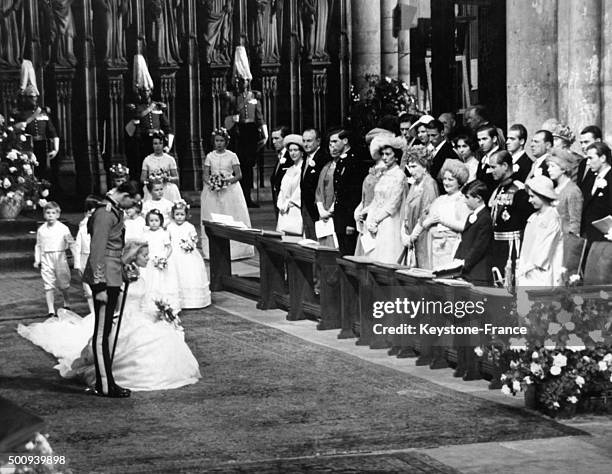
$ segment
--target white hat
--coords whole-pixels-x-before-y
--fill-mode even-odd
[[[379,160],[381,157],[380,151],[384,148],[390,147],[395,149],[404,150],[406,146],[406,141],[401,137],[396,137],[392,135],[380,134],[375,136],[370,144],[370,151],[371,155],[374,160]],[[398,161],[401,160],[401,156],[396,157]]]
[[[290,135],[285,136],[283,140],[283,145],[286,149],[290,144],[295,144],[299,146],[299,147],[303,149],[304,148],[302,136],[297,134],[288,134]]]
[[[145,58],[141,54],[137,54],[134,58],[133,73],[133,88],[136,93],[140,90],[152,90],[154,87],[153,81],[150,75],[146,62]]]
[[[410,130],[412,130],[416,128],[421,125],[426,125],[430,123],[436,119],[433,116],[425,114],[426,115],[421,116],[415,123],[411,125]]]
[[[243,79],[252,80],[252,75],[250,69],[248,58],[246,50],[244,46],[237,46],[235,52],[233,70],[233,76],[235,80],[239,78]]]
[[[379,135],[385,135],[394,136],[393,132],[390,131],[386,129],[380,128],[375,128],[367,132],[367,133],[365,137],[366,144],[369,144],[368,145],[372,142],[373,138]]]
[[[37,89],[36,77],[32,62],[30,60],[24,59],[21,66],[20,81],[20,89],[21,93],[27,96],[39,96],[40,94],[38,88]]]
[[[541,175],[539,176],[535,176],[528,180],[525,186],[530,189],[535,193],[542,196],[552,200],[558,199],[558,196],[554,189],[554,185],[552,180],[545,176]]]

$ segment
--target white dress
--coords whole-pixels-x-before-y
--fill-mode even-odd
[[[172,389],[195,383],[201,377],[197,361],[185,342],[183,330],[158,319],[156,312],[146,293],[146,283],[142,277],[138,280],[130,284],[112,367],[113,375],[117,384],[125,388],[137,391]],[[89,386],[95,385],[95,371],[91,343],[91,338],[94,328],[94,319],[93,315],[82,318],[70,311],[59,309],[57,318],[50,318],[44,322],[17,326],[19,334],[52,354],[59,360],[55,367],[64,378],[80,378]]]
[[[403,203],[405,175],[398,165],[384,171],[374,188],[374,197],[368,208],[368,212],[364,227],[364,232],[368,232],[368,226],[375,222],[379,222],[377,232],[374,236],[376,245],[366,256],[383,263],[396,263],[404,248],[401,241],[401,229],[403,224],[400,211]]]
[[[132,219],[127,217],[124,219],[125,233],[125,242],[132,240],[136,241],[140,241],[144,240],[144,234],[146,229],[146,225],[145,221],[143,217],[139,215]]]
[[[301,191],[300,186],[302,161],[301,160],[288,168],[282,179],[276,205],[279,210],[278,222],[276,230],[280,231],[288,227],[302,228],[303,232],[303,225],[301,211]],[[282,213],[286,210],[288,212]]]
[[[174,203],[162,197],[161,199],[157,200],[143,200],[142,205],[142,215],[146,221],[146,216],[152,209],[156,209],[160,211],[164,218],[163,227],[165,228],[170,223],[173,204]]]
[[[150,154],[143,160],[142,169],[147,171],[148,175],[155,170],[160,169],[166,172],[170,176],[171,170],[177,171],[177,167],[175,159],[171,156],[165,153],[161,154],[163,155],[158,156],[154,154]],[[164,185],[164,190],[163,197],[171,202],[174,202],[181,199],[179,188],[175,183],[167,182]],[[145,185],[144,190],[144,199],[147,200],[151,199],[151,194]]]
[[[211,220],[211,213],[230,215],[237,221],[244,223],[248,227],[252,226],[246,202],[239,183],[236,182],[219,191],[213,191],[208,185],[204,184],[201,196],[201,219]],[[219,153],[215,151],[208,153],[204,162],[204,166],[210,166],[212,174],[221,174],[229,178],[233,173],[233,166],[240,164],[237,155],[227,149],[224,153]],[[232,240],[230,244],[231,259],[235,260],[251,257],[255,254],[253,246]],[[205,258],[209,259],[209,244],[203,225],[201,231],[202,252]]]
[[[147,283],[148,296],[155,300],[164,299],[175,311],[180,311],[181,307],[180,303],[179,282],[178,278],[177,267],[169,260],[166,268],[162,269],[155,266],[156,258],[163,257],[167,254],[166,245],[171,245],[169,233],[166,230],[160,229],[154,231],[147,229],[144,234],[145,239],[148,243],[149,247],[149,259],[146,267],[140,271]]]
[[[179,225],[172,221],[167,230],[169,233],[172,246],[172,253],[170,257],[170,264],[177,269],[179,285],[180,302],[182,309],[201,308],[210,305],[211,301],[211,296],[209,288],[209,281],[204,261],[196,246],[197,240],[197,233],[195,228],[189,221]],[[181,247],[181,241],[185,241],[193,244],[193,251],[187,251]]]

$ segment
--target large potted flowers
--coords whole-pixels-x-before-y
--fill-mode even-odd
[[[38,206],[43,206],[47,203],[44,198],[48,197],[50,184],[46,181],[37,179],[33,171],[38,164],[35,156],[31,150],[31,136],[14,128],[12,118],[7,122],[0,114],[0,219],[15,219],[23,209],[34,209]]]

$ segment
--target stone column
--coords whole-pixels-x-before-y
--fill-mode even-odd
[[[526,126],[530,134],[539,128],[544,120],[558,115],[557,88],[557,0],[540,0],[529,2],[522,0],[507,0],[506,6],[507,24],[506,30],[507,52],[507,97],[508,123],[521,123]]]
[[[382,75],[394,78],[398,77],[398,39],[393,36],[393,12],[397,4],[397,0],[381,0],[381,43],[382,51],[381,55],[382,65]]]
[[[351,0],[352,30],[352,55],[351,59],[352,71],[352,83],[355,85],[357,92],[362,92],[367,86],[366,75],[381,75],[381,9],[380,2],[368,0]]]
[[[558,51],[557,55],[558,69],[557,67],[558,77],[558,118],[567,123],[568,111],[568,89],[570,65],[570,19],[571,1],[560,1],[558,5],[557,22],[557,35],[558,39],[557,44]]]
[[[600,72],[601,50],[601,24],[602,4],[601,0],[583,0],[579,2],[568,2],[570,15],[569,22],[570,26],[569,47],[569,73],[567,101],[568,123],[572,130],[576,131],[589,124],[601,125],[601,91]]]
[[[411,84],[411,79],[410,75],[411,69],[410,44],[410,30],[406,23],[405,18],[401,18],[401,23],[398,35],[398,79],[405,82],[409,85]],[[401,10],[401,15],[405,15],[407,8],[410,4],[410,0],[400,0],[397,5]]]
[[[601,72],[601,87],[602,101],[601,106],[602,114],[602,118],[601,122],[604,138],[609,144],[612,139],[612,0],[603,0],[602,13],[602,31]]]

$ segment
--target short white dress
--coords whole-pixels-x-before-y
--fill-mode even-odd
[[[167,228],[172,246],[172,252],[169,263],[177,269],[181,308],[185,309],[200,308],[210,305],[211,301],[211,295],[209,287],[209,280],[204,261],[196,245],[198,238],[195,227],[189,222],[185,222],[179,225],[173,221]]]
[[[147,283],[148,295],[154,300],[165,300],[171,307],[177,311],[181,309],[180,301],[179,284],[177,268],[170,259],[168,259],[167,266],[163,269],[156,265],[156,260],[166,255],[166,245],[171,245],[170,236],[166,230],[160,229],[154,231],[147,229],[144,234],[145,239],[148,243],[149,247],[149,259],[146,267],[140,271]]]

